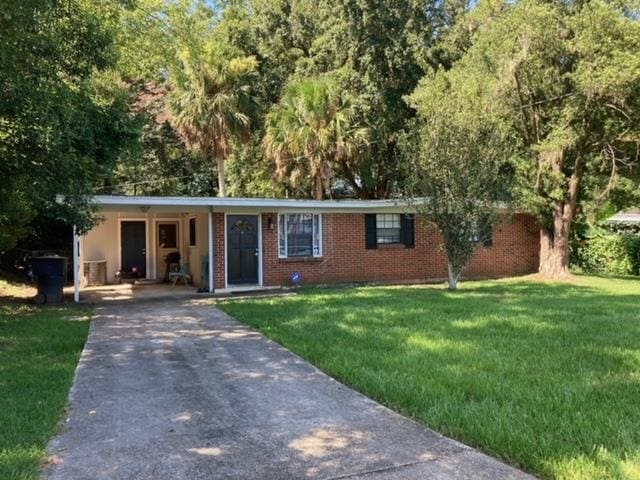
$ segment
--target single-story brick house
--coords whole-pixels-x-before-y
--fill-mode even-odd
[[[446,259],[437,227],[412,213],[406,202],[395,200],[351,200],[327,201],[259,198],[96,196],[93,200],[103,221],[74,242],[76,298],[87,268],[94,262],[101,262],[107,284],[118,281],[119,276],[135,271],[140,278],[161,279],[165,276],[167,254],[177,251],[188,268],[194,283],[210,291],[291,285],[293,274],[303,284],[353,282],[396,282],[415,283],[446,279]],[[493,231],[492,242],[478,249],[465,273],[467,278],[503,277],[536,272],[538,265],[539,233],[534,217],[524,213],[508,214],[505,210]]]

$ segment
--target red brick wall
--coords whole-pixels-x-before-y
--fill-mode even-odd
[[[436,226],[416,217],[416,248],[406,248],[402,245],[389,245],[367,250],[365,246],[365,214],[323,214],[323,257],[319,259],[278,259],[276,214],[263,214],[263,278],[265,286],[289,285],[291,272],[297,271],[302,273],[302,283],[379,282],[424,282],[446,278],[446,259],[442,247],[442,239]],[[519,214],[501,220],[494,230],[492,248],[479,247],[465,273],[465,278],[482,278],[512,276],[537,272],[538,265],[539,235],[535,220],[531,216]],[[271,217],[273,229],[269,229],[268,217]]]
[[[225,287],[225,255],[224,251],[225,245],[225,217],[224,213],[214,213],[213,217],[215,232],[215,288],[220,289]]]

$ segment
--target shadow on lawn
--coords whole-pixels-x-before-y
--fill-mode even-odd
[[[598,463],[597,451],[604,446],[609,456],[608,464],[601,465],[607,475],[616,473],[615,459],[637,456],[640,449],[640,408],[636,405],[640,392],[640,348],[639,291],[631,280],[619,293],[579,284],[515,282],[467,284],[458,292],[422,287],[391,288],[311,289],[294,298],[223,305],[226,311],[262,330],[330,374],[394,408],[439,430],[545,476],[555,476],[559,465],[582,457]]]

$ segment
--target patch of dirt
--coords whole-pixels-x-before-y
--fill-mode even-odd
[[[5,303],[21,303],[30,302],[37,292],[35,287],[25,282],[17,276],[0,270],[0,302]]]

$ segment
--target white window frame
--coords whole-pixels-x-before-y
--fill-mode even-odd
[[[378,221],[379,217],[385,217],[392,216],[397,217],[398,221],[398,241],[390,242],[380,241],[382,237],[378,234],[376,240],[377,245],[395,245],[402,244],[402,214],[390,213],[376,214],[376,233],[379,229],[378,225]]]
[[[288,254],[288,236],[286,231],[289,215],[302,214],[307,214],[312,215],[312,258],[321,258],[323,255],[323,229],[322,214],[320,214],[309,212],[290,212],[286,213],[278,214],[277,223],[277,240],[276,245],[278,253],[278,258],[284,259],[289,258],[310,258],[297,256],[289,257]],[[281,250],[280,239],[283,234],[284,240],[284,255]],[[282,221],[284,221],[284,225],[285,231],[282,233]],[[316,245],[316,239],[318,239],[318,245]]]

